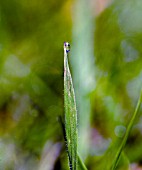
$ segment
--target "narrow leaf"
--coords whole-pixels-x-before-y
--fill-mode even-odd
[[[70,165],[70,169],[73,170],[77,170],[78,159],[77,152],[77,116],[76,105],[74,91],[72,80],[69,68],[68,61],[68,54],[70,50],[69,47],[70,46],[68,42],[64,43],[64,96],[65,114],[65,128],[68,152],[69,161]]]

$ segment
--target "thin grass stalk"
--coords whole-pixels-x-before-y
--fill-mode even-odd
[[[141,104],[142,98],[142,90],[141,90],[139,99],[138,100],[135,110],[127,127],[127,129],[121,144],[117,152],[114,161],[113,159],[113,163],[111,169],[111,170],[115,170],[118,164],[119,160],[120,157],[125,145],[128,138],[133,125],[136,118]]]

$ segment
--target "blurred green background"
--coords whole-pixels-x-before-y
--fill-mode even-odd
[[[112,146],[114,152],[118,147],[116,142],[121,141],[127,125],[134,110],[140,92],[142,80],[142,0],[131,0],[115,1],[102,0],[94,1],[78,0],[74,1],[68,0],[55,1],[37,0],[0,0],[0,170],[64,170],[68,169],[68,163],[61,123],[58,116],[64,116],[63,93],[63,42],[68,41],[72,44],[70,61],[77,101],[79,136],[79,143],[81,143],[79,150],[89,170],[95,170],[100,162],[98,161],[104,154],[107,149]],[[124,170],[129,169],[134,170],[141,169],[142,159],[142,122],[141,109],[126,145],[125,150],[125,158],[117,169]],[[105,163],[106,157],[101,160],[101,164]],[[89,85],[90,79],[93,85]]]

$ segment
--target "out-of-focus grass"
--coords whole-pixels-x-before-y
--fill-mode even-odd
[[[58,2],[41,0],[41,1],[34,0],[30,1],[6,0],[0,2],[0,148],[2,148],[0,154],[2,159],[1,166],[16,169],[23,167],[34,169],[42,162],[44,158],[43,153],[44,147],[47,143],[51,143],[51,148],[50,153],[55,156],[52,162],[54,169],[66,169],[68,168],[64,145],[58,148],[59,154],[54,155],[54,150],[58,145],[55,144],[64,143],[62,136],[62,132],[57,117],[63,114],[63,54],[62,45],[65,40],[71,42],[72,48],[72,53],[70,58],[77,101],[79,135],[79,144],[81,156],[86,157],[86,161],[88,169],[97,169],[97,165],[101,163],[102,167],[110,162],[119,147],[126,129],[128,120],[130,120],[139,95],[142,79],[142,50],[141,46],[142,36],[142,0],[132,0],[114,1],[94,19],[95,8],[91,2],[91,10],[88,10],[89,2],[83,1],[75,1],[76,9],[70,0],[66,1],[63,0]],[[137,119],[133,127],[124,149],[123,154],[117,169],[125,169],[129,167],[136,168],[140,167],[142,155],[140,151],[142,137],[141,118],[141,113]],[[95,77],[95,81],[92,81],[94,86],[91,85],[90,80]],[[104,158],[106,152],[111,157]],[[8,152],[11,157],[7,156]],[[80,110],[81,106],[83,111]],[[92,14],[90,15],[92,9]]]
[[[7,141],[6,145],[13,144],[14,148],[13,154],[9,153],[9,155],[15,160],[10,164],[11,168],[15,169],[20,167],[32,169],[38,168],[39,161],[41,158],[43,148],[47,141],[51,141],[53,144],[62,140],[62,133],[57,117],[63,114],[63,87],[62,89],[63,82],[62,69],[63,65],[62,44],[64,40],[68,38],[70,41],[71,33],[71,22],[70,17],[65,15],[71,8],[67,5],[70,1],[51,2],[53,1],[47,2],[43,0],[39,1],[21,1],[13,0],[11,1],[8,0],[4,1],[0,1],[0,87],[1,91],[0,100],[0,142],[2,140],[1,147],[4,139]],[[5,149],[3,153],[3,159],[8,163],[10,160],[5,156],[8,152]],[[32,167],[30,166],[34,164],[23,163],[27,158],[37,165]],[[53,155],[54,159],[51,166],[53,167],[59,155]],[[66,32],[64,29],[64,23],[66,26]],[[50,160],[47,164],[51,164]],[[3,160],[0,165],[4,163]]]
[[[81,1],[82,0],[77,0],[75,4],[74,3],[73,24],[73,40],[71,54],[71,62],[73,69],[72,68],[73,73],[73,77],[77,102],[78,117],[79,139],[79,151],[84,160],[87,155],[89,150],[90,128],[90,100],[89,93],[94,89],[95,85],[95,74],[93,52],[93,34],[94,28],[93,19],[91,11],[91,7],[89,3],[85,0]],[[85,20],[86,22],[83,21]]]
[[[133,125],[138,114],[139,109],[142,101],[142,90],[140,93],[140,97],[139,97],[137,105],[135,110],[132,116],[130,121],[129,122],[126,132],[120,145],[117,152],[116,151],[115,157],[113,161],[113,163],[111,169],[114,170],[115,170],[119,161],[121,154],[121,153],[123,150],[128,138]]]

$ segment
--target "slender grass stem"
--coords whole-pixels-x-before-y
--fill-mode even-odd
[[[82,161],[82,160],[78,154],[78,170],[87,170],[86,166],[84,164]]]
[[[138,113],[139,108],[140,108],[142,97],[142,90],[141,90],[139,99],[138,100],[135,110],[127,127],[127,129],[121,144],[117,152],[111,168],[111,170],[115,170],[116,167],[119,161],[120,156],[123,149],[129,136],[131,130],[135,120]]]

